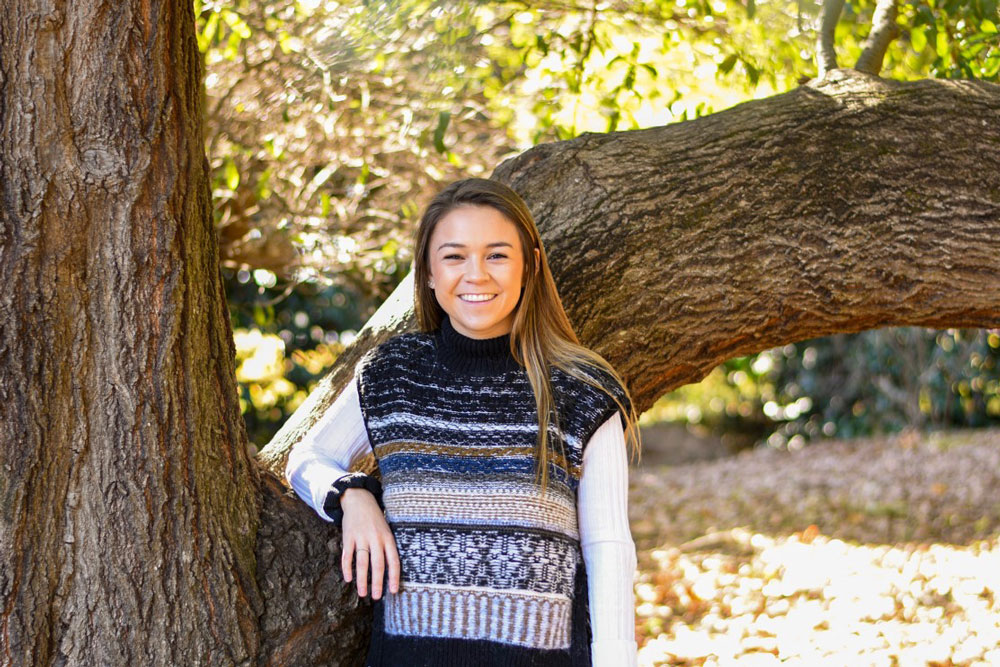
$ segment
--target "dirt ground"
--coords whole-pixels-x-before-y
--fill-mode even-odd
[[[908,432],[889,437],[815,443],[797,451],[754,450],[712,461],[670,466],[641,465],[631,471],[630,516],[639,562],[635,591],[640,665],[1000,665],[1000,432],[1000,428],[927,434]]]

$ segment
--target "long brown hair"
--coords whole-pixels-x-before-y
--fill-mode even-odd
[[[497,181],[481,178],[468,178],[451,183],[433,198],[426,209],[417,228],[414,247],[415,288],[414,301],[418,327],[424,332],[434,332],[440,327],[445,314],[428,283],[430,276],[429,244],[432,234],[438,222],[450,211],[460,206],[491,206],[517,227],[525,263],[525,286],[516,308],[510,339],[512,356],[525,368],[535,395],[539,426],[536,450],[536,478],[544,493],[548,478],[548,425],[552,419],[558,425],[558,414],[549,380],[549,368],[555,367],[608,394],[627,417],[626,435],[636,454],[641,448],[637,414],[624,380],[601,355],[581,345],[565,312],[549,267],[545,250],[534,220],[525,202],[514,190]],[[627,407],[588,372],[587,368],[603,370],[620,383],[628,399]],[[533,258],[535,247],[540,252],[537,266]]]

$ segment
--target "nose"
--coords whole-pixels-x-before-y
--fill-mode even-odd
[[[477,281],[487,277],[487,273],[484,269],[483,262],[478,257],[472,256],[469,261],[468,267],[466,273],[466,278],[470,280]]]

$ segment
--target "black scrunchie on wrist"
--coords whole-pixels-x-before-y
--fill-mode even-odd
[[[379,480],[359,471],[343,476],[334,482],[324,501],[324,511],[333,521],[337,526],[341,526],[343,517],[343,510],[341,506],[340,499],[344,491],[348,488],[364,488],[373,494],[381,510],[385,510],[382,498],[382,486]]]

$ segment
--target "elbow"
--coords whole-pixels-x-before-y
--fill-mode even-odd
[[[293,447],[288,456],[284,470],[285,480],[290,484],[293,478],[293,477],[301,466],[303,458],[301,455],[301,450]]]

